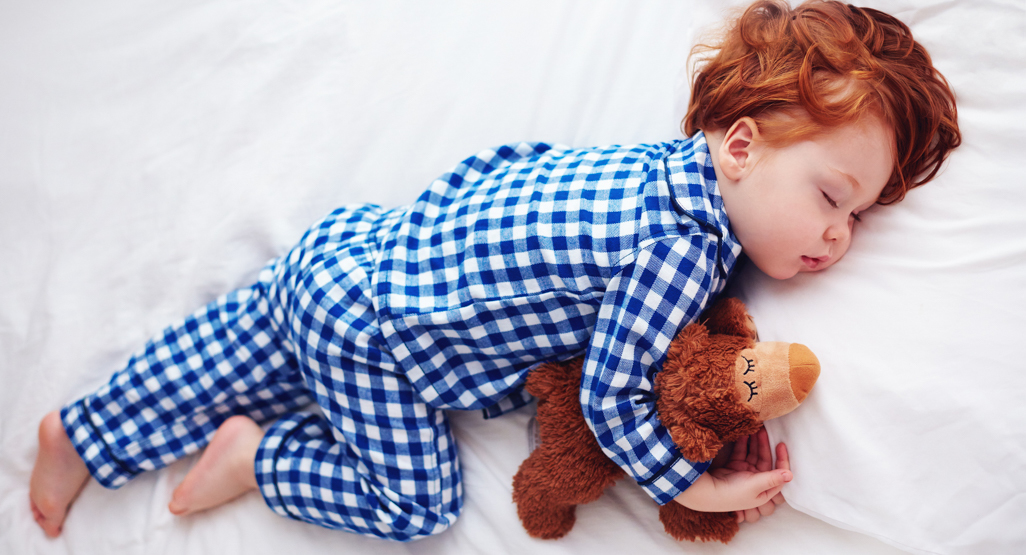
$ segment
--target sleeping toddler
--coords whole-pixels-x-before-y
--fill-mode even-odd
[[[700,48],[682,140],[627,146],[572,148],[541,143],[517,143],[478,152],[432,182],[414,203],[393,209],[370,205],[343,206],[312,226],[293,249],[266,265],[252,285],[228,293],[156,335],[98,390],[43,417],[29,495],[35,519],[48,536],[58,536],[72,503],[90,477],[110,488],[206,448],[173,495],[168,508],[177,515],[204,511],[256,489],[280,516],[403,542],[439,533],[453,524],[462,509],[459,452],[445,411],[482,409],[494,416],[531,402],[522,389],[528,371],[543,361],[585,356],[580,402],[587,422],[605,453],[659,503],[680,503],[697,511],[737,511],[738,521],[755,521],[784,500],[779,491],[792,478],[785,445],[777,445],[775,464],[764,432],[752,439],[745,468],[728,470],[682,457],[656,413],[653,384],[672,337],[715,299],[744,258],[776,280],[827,269],[845,256],[861,211],[899,201],[912,188],[931,180],[960,139],[953,93],[905,24],[879,10],[813,0],[793,9],[781,0],[758,1],[730,23],[720,43]]]

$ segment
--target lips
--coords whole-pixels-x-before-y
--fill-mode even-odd
[[[802,262],[811,270],[815,270],[825,265],[829,258],[830,257],[814,257],[802,256]]]

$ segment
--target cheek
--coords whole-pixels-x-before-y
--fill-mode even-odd
[[[828,267],[831,266],[840,260],[847,252],[851,244],[851,234],[849,233],[848,237],[838,243],[835,247],[833,256]]]
[[[811,247],[815,247],[822,238],[825,227],[820,224],[820,220],[814,215],[810,213],[799,213],[795,212],[780,220],[782,228],[786,231],[787,242],[793,247],[798,248],[803,250]],[[804,252],[801,254],[812,254]]]

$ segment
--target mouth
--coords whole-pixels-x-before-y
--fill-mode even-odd
[[[829,260],[829,257],[814,257],[802,256],[801,259],[808,269],[812,270],[816,270],[826,265]]]

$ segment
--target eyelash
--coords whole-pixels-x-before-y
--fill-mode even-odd
[[[827,201],[832,208],[838,208],[837,204],[827,193],[823,192],[823,196]],[[854,212],[850,215],[854,218],[855,222],[861,222],[861,218]]]

